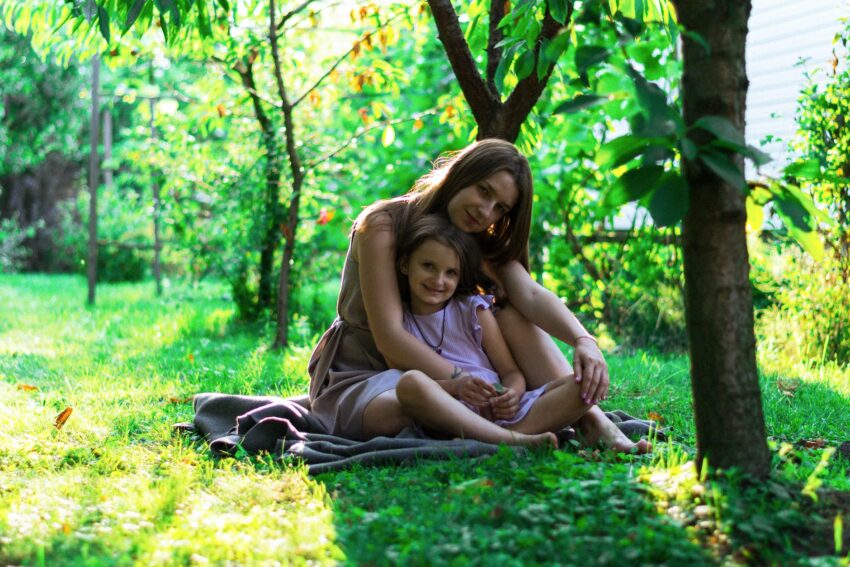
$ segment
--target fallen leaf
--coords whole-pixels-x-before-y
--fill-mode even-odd
[[[55,420],[54,425],[57,430],[61,429],[70,416],[73,410],[71,407],[67,407],[60,413],[56,416]]]
[[[194,363],[195,358],[193,354],[191,353],[190,352],[187,356],[187,358],[190,363]]]
[[[799,441],[798,444],[805,448],[810,449],[818,449],[823,448],[826,444],[825,439],[821,438],[811,439],[808,440],[804,439]]]
[[[777,380],[777,388],[779,389],[780,393],[788,397],[795,397],[795,392],[800,383],[783,380],[779,379],[781,380]]]
[[[651,410],[648,414],[648,419],[652,421],[659,423],[659,424],[664,422],[665,421],[663,417],[659,414]]]
[[[39,390],[39,388],[35,386],[28,384],[22,383],[18,383],[17,385],[17,389],[28,392],[37,391]]]
[[[181,398],[175,397],[173,396],[168,398],[169,403],[174,404],[183,404],[191,402],[193,398],[193,396],[192,396]]]

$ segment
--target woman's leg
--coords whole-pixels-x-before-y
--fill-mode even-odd
[[[546,444],[557,446],[556,437],[550,432],[538,432],[534,435],[509,431],[481,417],[449,394],[438,384],[428,376],[418,371],[407,371],[400,379],[396,388],[397,397],[404,412],[420,423],[432,429],[458,437],[468,438],[490,443],[503,443],[513,445],[541,445]]]
[[[363,435],[367,439],[379,436],[395,436],[405,428],[413,424],[412,420],[404,413],[394,390],[389,390],[375,397],[365,408],[363,414]]]
[[[636,448],[640,452],[651,451],[651,446],[644,441],[633,443],[609,420],[598,406],[585,404],[580,398],[580,385],[574,381],[573,369],[552,339],[542,330],[530,322],[513,307],[507,306],[499,310],[497,322],[516,361],[527,380],[529,390],[551,382],[555,382],[549,390],[557,390],[559,396],[544,403],[557,414],[563,414],[565,419],[580,413],[574,422],[589,446],[600,441],[618,451],[630,451]],[[547,391],[538,400],[535,407],[541,403],[552,391]],[[576,411],[577,405],[585,408],[584,412]],[[559,384],[563,382],[567,383],[563,390]]]

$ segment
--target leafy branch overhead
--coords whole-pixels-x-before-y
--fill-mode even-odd
[[[682,161],[687,160],[711,171],[717,178],[747,195],[747,209],[751,227],[757,230],[761,228],[763,217],[762,207],[770,203],[792,237],[816,259],[822,256],[823,248],[816,230],[829,219],[799,187],[794,180],[800,179],[800,164],[792,163],[776,179],[766,178],[765,182],[747,182],[740,160],[748,159],[758,168],[771,161],[770,156],[746,142],[741,128],[722,116],[703,116],[689,125],[685,124],[679,102],[667,94],[677,92],[671,86],[649,80],[646,75],[652,61],[634,58],[627,48],[634,50],[635,38],[643,29],[645,22],[630,17],[621,10],[614,11],[605,5],[605,17],[616,32],[618,43],[614,48],[601,44],[578,45],[575,55],[576,82],[584,87],[581,93],[560,103],[553,111],[557,114],[578,113],[609,102],[617,96],[632,96],[639,105],[640,111],[629,118],[629,132],[604,143],[594,157],[597,167],[616,176],[616,181],[602,192],[600,205],[603,212],[612,212],[628,202],[638,202],[649,210],[658,227],[674,226],[684,218],[689,206],[688,187],[680,170]],[[618,64],[631,80],[632,93],[624,95],[607,93],[591,76]],[[672,35],[680,32],[671,21],[666,27]]]

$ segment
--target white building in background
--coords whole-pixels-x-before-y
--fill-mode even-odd
[[[752,0],[746,56],[747,74],[750,82],[747,101],[746,124],[747,142],[761,148],[773,157],[773,161],[762,168],[765,173],[772,173],[784,166],[788,159],[787,144],[796,133],[795,114],[799,94],[806,82],[805,72],[816,73],[819,80],[824,79],[833,59],[833,37],[845,25],[838,19],[850,17],[850,2],[846,0]],[[778,139],[763,146],[760,144],[770,135]],[[748,170],[748,178],[755,173]]]

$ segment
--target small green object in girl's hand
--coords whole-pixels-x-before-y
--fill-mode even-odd
[[[496,392],[500,394],[504,392],[505,390],[504,386],[500,383],[496,383],[492,385]]]

